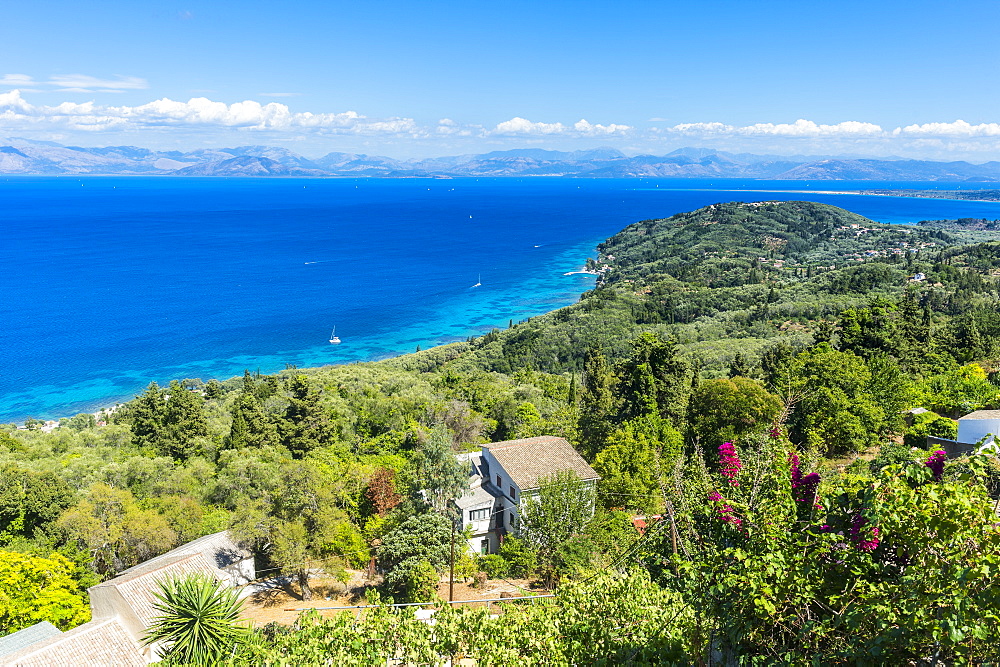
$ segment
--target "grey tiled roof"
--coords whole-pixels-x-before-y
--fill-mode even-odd
[[[959,419],[986,420],[1000,419],[1000,410],[978,410],[964,416]]]
[[[62,635],[61,631],[48,621],[43,621],[0,638],[0,657],[13,653],[33,644],[49,638]]]
[[[156,616],[161,614],[152,607],[156,601],[153,593],[159,591],[158,582],[176,578],[181,578],[189,574],[203,574],[215,577],[218,573],[214,568],[210,567],[203,555],[199,553],[184,555],[176,555],[164,560],[162,556],[129,569],[121,575],[89,589],[93,597],[95,590],[112,587],[116,589],[144,628],[148,627]]]
[[[117,576],[125,576],[141,568],[147,568],[158,563],[166,562],[180,555],[202,554],[213,567],[220,569],[239,561],[252,556],[251,552],[237,544],[231,537],[227,531],[220,531],[194,540],[122,572]]]
[[[459,497],[454,500],[455,504],[461,509],[466,509],[489,503],[494,500],[494,495],[490,493],[479,484],[471,489],[471,493],[468,493]]]
[[[147,651],[138,642],[139,636],[132,636],[146,629],[159,613],[153,607],[159,582],[195,573],[216,577],[222,576],[221,569],[250,557],[250,552],[238,546],[225,530],[198,539],[122,572],[116,577],[89,589],[95,619],[63,634],[50,625],[56,636],[46,635],[40,625],[25,629],[34,632],[19,637],[20,633],[0,639],[0,665],[51,666],[57,667],[96,666],[125,667],[148,664]]]
[[[595,480],[601,478],[576,451],[566,439],[552,436],[539,436],[537,437],[484,444],[484,448],[488,449],[521,490],[538,488],[541,479],[563,471],[573,471],[583,480]]]
[[[98,621],[92,621],[54,637],[37,642],[16,652],[0,658],[0,664],[22,667],[136,667],[148,664],[140,648],[116,617]]]

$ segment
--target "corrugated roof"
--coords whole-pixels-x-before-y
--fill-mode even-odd
[[[0,638],[0,657],[13,653],[43,640],[62,635],[61,631],[48,621],[42,621]]]
[[[112,587],[117,589],[134,614],[144,627],[149,627],[153,619],[160,614],[152,607],[156,600],[153,594],[159,590],[158,582],[198,573],[216,577],[219,571],[211,567],[201,553],[185,555],[177,555],[165,560],[161,557],[149,561],[129,570],[120,576],[93,587],[90,590]]]
[[[114,618],[97,621],[92,621],[57,636],[34,643],[30,646],[0,658],[0,664],[21,667],[137,667],[148,664],[141,649],[118,620]]]
[[[202,554],[210,565],[219,569],[253,556],[250,551],[242,547],[233,540],[227,531],[222,531],[199,538],[121,572],[118,576],[124,576],[136,570],[169,561],[180,555]]]
[[[991,420],[1000,419],[1000,410],[979,410],[968,414],[959,419],[964,420],[970,419],[973,420]]]
[[[537,437],[484,444],[484,448],[488,449],[521,490],[538,488],[542,479],[562,471],[573,471],[583,480],[595,480],[601,478],[576,451],[566,439],[552,436],[539,436]]]

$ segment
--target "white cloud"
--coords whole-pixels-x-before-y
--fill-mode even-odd
[[[12,86],[20,88],[26,86],[33,86],[38,84],[30,76],[22,74],[7,74],[0,77],[0,85]]]
[[[961,137],[993,137],[1000,136],[1000,123],[985,123],[974,125],[962,120],[957,120],[951,123],[929,123],[918,125],[916,124],[894,129],[893,135],[914,136]]]
[[[593,124],[583,119],[570,126],[564,125],[559,122],[554,123],[536,122],[520,117],[515,117],[509,120],[497,124],[494,129],[486,133],[490,135],[504,135],[508,136],[527,135],[531,136],[562,135],[578,137],[587,136],[621,135],[634,128],[628,125],[616,124],[603,125],[599,124]]]
[[[114,106],[98,105],[92,101],[83,103],[66,102],[53,106],[32,105],[23,99],[19,90],[0,94],[0,110],[5,120],[59,125],[79,130],[106,130],[110,129],[135,130],[169,127],[214,128],[228,128],[252,130],[311,130],[321,133],[340,133],[420,136],[427,133],[411,118],[369,119],[356,112],[328,113],[292,112],[287,105],[274,102],[264,104],[251,100],[229,104],[198,96],[185,102],[163,98],[138,106]]]
[[[441,118],[434,130],[436,135],[441,137],[450,136],[460,137],[485,136],[486,134],[482,126],[476,125],[463,125],[449,118]]]
[[[585,135],[604,135],[623,134],[632,129],[630,126],[626,125],[610,124],[611,125],[592,124],[584,119],[582,119],[574,124],[574,129],[578,132]]]
[[[509,120],[497,124],[490,134],[509,135],[544,135],[561,134],[566,131],[566,127],[560,123],[555,123],[533,122],[521,117],[516,117]]]
[[[812,121],[800,119],[790,124],[783,124],[761,123],[739,128],[740,133],[752,135],[756,134],[794,137],[847,136],[877,136],[883,133],[882,127],[874,124],[855,121],[845,121],[834,125],[818,124]]]
[[[32,109],[31,105],[21,98],[20,91],[16,89],[7,93],[0,93],[0,109],[5,109],[11,112],[19,111],[27,113]]]
[[[130,76],[119,76],[114,79],[103,79],[87,75],[77,74],[70,75],[59,75],[50,77],[47,83],[63,90],[72,90],[78,92],[91,92],[99,89],[110,92],[118,92],[128,90],[140,90],[149,88],[148,82],[142,78]]]
[[[792,123],[775,124],[771,123],[761,123],[745,126],[735,126],[717,122],[707,122],[678,124],[666,130],[688,135],[706,134],[711,135],[770,136],[799,137],[831,137],[864,136],[873,137],[883,135],[884,131],[879,125],[855,121],[846,121],[832,125],[820,124],[802,118]]]
[[[43,92],[38,86],[49,86],[53,92],[92,93],[96,92],[105,93],[119,93],[131,90],[141,90],[149,88],[148,82],[142,78],[130,76],[118,76],[113,79],[106,79],[80,74],[51,76],[47,81],[36,81],[30,75],[11,73],[0,76],[0,86],[11,86],[24,92]]]
[[[736,129],[732,126],[717,122],[699,122],[697,123],[685,123],[676,125],[671,128],[666,128],[665,131],[669,132],[671,131],[683,134],[693,135],[698,134],[726,134],[731,133]]]
[[[353,137],[374,152],[381,141],[400,147],[412,139],[414,155],[422,153],[433,143],[439,149],[462,151],[530,145],[570,148],[591,148],[599,141],[620,145],[627,139],[630,153],[652,152],[690,146],[762,153],[842,154],[964,159],[1000,159],[1000,123],[971,124],[962,120],[905,125],[889,130],[871,122],[849,121],[827,124],[801,119],[788,123],[729,124],[722,122],[693,122],[639,129],[619,123],[596,124],[583,119],[574,123],[534,121],[518,116],[489,127],[446,117],[425,124],[408,117],[369,118],[354,110],[334,112],[295,111],[286,104],[265,99],[225,103],[200,95],[184,101],[163,97],[140,105],[111,105],[94,100],[46,105],[32,103],[24,86],[0,93],[0,121],[3,135],[23,131],[25,136],[48,138],[84,133],[106,133],[108,143],[123,139],[112,134],[129,135],[128,141],[143,143],[137,132],[179,141],[221,141],[233,133],[260,133],[262,142],[313,140]],[[32,81],[27,75],[7,74],[2,81]],[[122,85],[140,85],[135,82],[117,82]]]

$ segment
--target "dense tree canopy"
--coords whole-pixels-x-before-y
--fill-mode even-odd
[[[802,663],[795,650],[821,662],[905,663],[935,655],[944,662],[996,656],[995,541],[987,518],[1000,486],[1000,463],[973,459],[948,462],[940,476],[925,436],[953,437],[956,417],[975,409],[1000,409],[1000,254],[995,243],[953,227],[881,225],[831,207],[803,202],[730,203],[630,226],[598,248],[599,284],[571,306],[471,339],[388,360],[209,381],[188,379],[148,389],[113,412],[111,425],[89,415],[72,417],[49,434],[37,427],[0,430],[0,548],[22,559],[62,558],[70,598],[91,583],[198,536],[229,528],[255,548],[266,573],[294,573],[296,594],[308,597],[314,570],[365,566],[373,555],[385,578],[378,595],[427,601],[450,550],[449,500],[462,492],[469,473],[453,456],[486,442],[537,435],[566,436],[602,476],[596,496],[580,503],[575,480],[546,486],[496,553],[469,565],[491,575],[559,581],[556,601],[506,610],[498,623],[476,613],[442,609],[433,635],[404,614],[381,610],[358,622],[385,644],[367,643],[354,654],[429,662],[462,650],[484,664],[650,660],[654,649],[681,662],[713,659]],[[299,629],[254,635],[252,665],[289,659],[322,663],[356,650],[338,643],[356,621],[305,621]],[[25,613],[55,613],[68,626],[82,619],[29,595]],[[932,412],[905,423],[904,412],[917,406]]]

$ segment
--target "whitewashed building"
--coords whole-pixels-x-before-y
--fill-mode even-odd
[[[551,435],[485,444],[479,452],[460,454],[458,459],[469,463],[469,493],[452,501],[461,513],[460,529],[472,528],[468,542],[469,552],[479,554],[496,553],[504,535],[515,532],[519,519],[519,511],[527,499],[536,495],[543,480],[557,473],[568,471],[574,472],[586,485],[594,486],[600,477],[576,451],[566,439]]]
[[[986,437],[985,445],[1000,439],[1000,410],[979,410],[961,417],[958,421],[958,427],[957,442],[965,444],[974,445]]]

